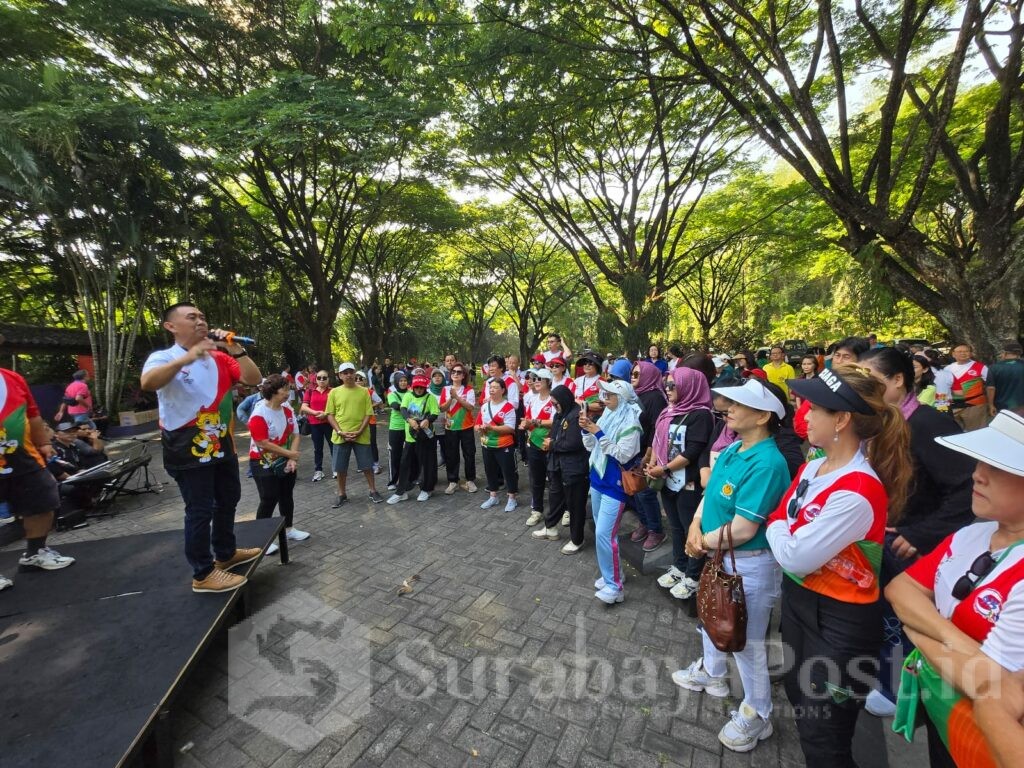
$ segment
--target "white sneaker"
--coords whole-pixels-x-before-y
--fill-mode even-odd
[[[376,475],[380,475],[382,472],[382,470],[379,464],[380,463],[374,463],[373,466],[373,474]]]
[[[338,474],[336,471],[332,473],[332,479],[334,479],[336,480],[338,476]]]
[[[670,589],[670,594],[675,598],[683,600],[692,598],[696,594],[700,582],[685,576]]]
[[[872,690],[866,698],[865,709],[871,714],[877,717],[893,717],[896,712],[896,704],[892,702],[883,694],[877,690]]]
[[[291,541],[304,541],[310,538],[311,533],[309,533],[293,527],[286,530],[286,538]]]
[[[469,493],[475,493],[479,490],[476,485],[473,481],[467,481],[466,486],[466,491]]]
[[[72,565],[76,560],[72,557],[60,555],[60,553],[49,547],[44,547],[39,549],[35,555],[23,554],[19,559],[19,565],[25,567],[32,567],[47,570],[55,570],[64,568]]]
[[[675,684],[688,690],[705,692],[712,697],[722,698],[730,695],[730,688],[726,677],[718,678],[710,676],[705,669],[702,657],[692,663],[689,667],[673,672],[671,678]]]
[[[480,506],[481,509],[488,509],[497,506],[499,502],[496,496],[489,496]]]
[[[424,502],[429,499],[431,494],[426,491],[421,491],[418,495],[416,500],[419,502]]]
[[[623,590],[618,589],[611,585],[607,585],[595,593],[595,597],[605,603],[610,605],[623,602],[624,597]]]
[[[566,527],[570,526],[570,512],[565,512],[561,519],[561,526]]]
[[[388,484],[386,488],[386,490],[391,491],[393,491],[392,492],[397,490],[397,485],[395,484]]]
[[[513,498],[509,498],[505,506],[504,510],[506,513],[514,511],[518,506],[517,500]]]
[[[769,738],[773,732],[771,721],[761,717],[754,709],[744,702],[737,711],[732,711],[730,720],[721,730],[718,735],[719,741],[727,748],[736,752],[747,752],[753,750],[757,745],[759,741]]]
[[[585,546],[582,544],[577,545],[570,541],[561,547],[560,552],[563,554],[570,555],[575,554],[581,550]]]
[[[542,527],[532,532],[530,537],[537,539],[544,539],[552,541],[557,541],[559,538],[559,533],[557,528],[552,528]]]
[[[599,577],[599,578],[595,580],[594,585],[595,590],[602,590],[607,585],[603,577]]]
[[[320,470],[314,471],[311,481],[315,483],[321,481],[324,477],[324,473]]]
[[[673,564],[657,581],[658,585],[664,588],[670,588],[676,585],[685,575],[677,568]]]
[[[0,591],[12,587],[14,583],[11,579],[0,575]]]
[[[542,513],[539,511],[532,508],[530,514],[526,521],[526,526],[532,526],[540,523],[543,517]]]
[[[458,487],[458,484],[454,482],[451,483],[450,482],[444,491],[445,495],[453,495],[456,491]]]
[[[408,493],[400,494],[395,493],[388,498],[386,502],[387,504],[394,505],[404,501],[408,500]]]
[[[275,554],[279,552],[279,544],[275,541],[270,544],[265,551],[265,555],[271,555]]]

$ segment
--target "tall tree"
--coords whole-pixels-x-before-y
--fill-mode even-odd
[[[664,296],[698,264],[702,254],[680,247],[686,226],[705,190],[723,173],[728,163],[727,147],[733,136],[724,102],[711,89],[688,80],[671,58],[659,53],[651,33],[608,20],[597,4],[553,3],[527,6],[494,1],[476,6],[482,32],[472,53],[479,77],[469,78],[470,101],[463,140],[485,181],[508,192],[536,216],[577,264],[583,282],[597,305],[605,343],[615,336],[629,347],[641,346],[669,320]],[[599,287],[602,281],[618,289],[621,299],[611,300]]]
[[[871,272],[938,318],[955,337],[970,339],[985,354],[991,354],[1000,339],[1020,334],[1024,257],[1021,226],[1024,179],[1024,93],[1022,89],[1023,3],[925,0],[918,2],[854,2],[850,8],[829,2],[748,2],[744,0],[657,0],[641,5],[611,0],[619,17],[658,40],[661,46],[726,99],[731,110],[781,158],[794,168],[843,223],[845,248]],[[851,104],[869,82],[880,95],[876,119],[857,118]],[[977,64],[988,82],[966,94],[965,76]]]

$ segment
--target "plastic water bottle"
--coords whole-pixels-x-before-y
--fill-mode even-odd
[[[433,428],[429,426],[423,430],[423,434],[429,439],[431,439],[434,437],[434,433]]]
[[[864,569],[855,562],[841,555],[837,555],[828,562],[825,567],[837,574],[843,578],[856,584],[859,588],[868,589],[873,585],[875,577],[873,573]]]

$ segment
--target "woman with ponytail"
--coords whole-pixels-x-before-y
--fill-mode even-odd
[[[795,709],[801,744],[808,766],[854,767],[851,745],[857,718],[874,672],[882,636],[881,567],[886,528],[898,521],[906,500],[913,470],[909,447],[909,431],[899,408],[884,401],[885,387],[866,370],[843,364],[812,379],[793,379],[786,383],[796,395],[809,401],[808,440],[824,449],[824,457],[806,463],[769,519],[766,539],[783,570],[782,639],[795,658],[784,679],[787,697]]]
[[[881,580],[882,588],[919,558],[928,554],[949,535],[972,522],[974,518],[971,508],[972,480],[975,463],[970,457],[948,451],[936,443],[936,438],[959,434],[963,431],[950,415],[920,404],[914,386],[914,372],[911,356],[891,347],[871,349],[861,357],[860,364],[885,386],[884,400],[899,408],[910,429],[910,449],[914,470],[914,483],[899,523],[887,528],[884,547]],[[880,687],[868,696],[866,707],[871,714],[890,717],[894,713],[899,670],[899,661],[892,667],[894,649],[902,646],[903,652],[898,658],[903,659],[914,648],[906,638],[891,606],[883,600],[885,636],[879,672]]]

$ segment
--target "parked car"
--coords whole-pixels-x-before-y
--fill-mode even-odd
[[[783,341],[783,348],[787,362],[795,368],[793,369],[799,369],[799,364],[803,356],[808,353],[808,346],[805,340],[801,339],[789,339]]]

